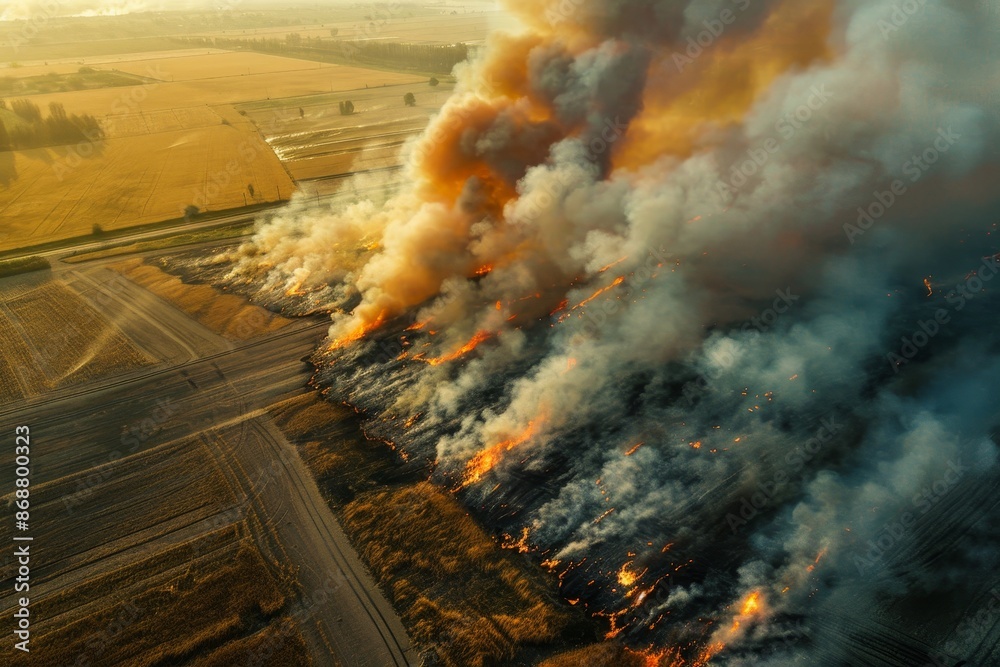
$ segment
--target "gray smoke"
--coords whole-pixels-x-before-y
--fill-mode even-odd
[[[525,526],[540,558],[563,575],[563,593],[614,619],[614,634],[651,653],[682,647],[689,664],[923,664],[929,656],[988,661],[990,641],[949,642],[949,633],[982,590],[981,573],[997,568],[997,514],[989,493],[995,484],[1000,360],[996,325],[997,223],[999,11],[994,3],[850,1],[814,3],[554,2],[533,11],[524,35],[498,36],[481,60],[461,69],[458,91],[410,152],[404,191],[335,211],[293,209],[267,224],[237,256],[232,281],[257,281],[261,295],[291,308],[334,308],[330,340],[317,356],[320,380],[332,394],[366,409],[373,431],[434,462],[434,479],[454,490],[499,531],[518,535]]]

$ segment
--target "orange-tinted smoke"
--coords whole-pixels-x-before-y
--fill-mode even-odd
[[[688,63],[685,43],[660,53],[651,65],[643,102],[643,111],[633,122],[613,161],[616,167],[637,168],[650,163],[666,154],[687,157],[693,153],[707,125],[724,126],[740,122],[755,101],[783,74],[817,61],[829,60],[833,55],[827,39],[831,32],[834,6],[833,0],[818,0],[811,2],[784,0],[751,35],[737,35],[724,32]]]

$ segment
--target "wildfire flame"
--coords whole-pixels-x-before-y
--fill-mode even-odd
[[[423,359],[426,363],[435,366],[459,359],[475,349],[480,344],[493,337],[494,333],[484,330],[480,330],[466,343],[456,350],[448,354],[439,357]]]
[[[383,325],[387,319],[387,314],[383,311],[373,320],[369,322],[363,322],[347,333],[332,341],[327,347],[327,351],[332,351],[341,349],[357,341],[362,339],[369,333],[377,329]]]
[[[620,285],[624,282],[625,278],[624,276],[618,276],[612,283],[599,289],[590,296],[573,307],[573,310],[583,307],[586,305],[612,289]]]
[[[520,434],[497,443],[478,453],[467,463],[466,468],[460,488],[464,488],[478,482],[501,461],[506,453],[530,440],[536,434],[536,426],[539,420],[528,421],[527,427]]]

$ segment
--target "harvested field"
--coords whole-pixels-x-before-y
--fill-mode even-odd
[[[50,72],[28,77],[8,78],[0,75],[0,97],[19,97],[42,94],[139,85],[149,81],[145,76],[112,71],[99,71],[82,68],[75,72],[67,73]]]
[[[74,25],[68,21],[62,27],[64,32],[59,40],[56,31],[48,27],[44,32],[46,37],[52,38],[58,43],[49,43],[39,40],[32,40],[15,48],[8,43],[0,44],[0,63],[22,62],[32,65],[47,62],[69,61],[81,63],[86,59],[112,57],[125,53],[141,53],[186,48],[172,39],[164,37],[141,37],[124,38],[119,34],[116,39],[110,30],[106,39],[78,42],[80,36],[79,23]]]
[[[70,384],[75,384],[107,375],[124,373],[155,362],[135,346],[114,326],[90,307],[75,293],[58,282],[43,282],[32,289],[5,294],[0,312],[0,334],[5,342],[4,355],[6,367],[14,372],[6,373],[3,392],[15,398]]]
[[[404,143],[421,132],[453,91],[453,84],[444,82],[434,88],[422,81],[418,84],[399,85],[351,92],[350,98],[357,112],[349,116],[339,115],[338,105],[344,95],[326,95],[280,101],[252,103],[238,106],[260,129],[271,147],[283,162],[296,180],[312,179],[358,171],[402,165],[401,153]],[[406,107],[403,103],[403,96],[412,91],[416,100],[416,106]]]
[[[190,285],[154,266],[143,263],[141,259],[131,259],[111,267],[131,280],[192,316],[208,328],[231,340],[238,341],[246,340],[262,334],[275,331],[287,325],[293,321],[252,304],[243,298],[230,294],[222,294],[209,285]]]
[[[213,648],[241,638],[250,632],[255,633],[272,623],[282,622],[280,614],[288,599],[282,589],[287,585],[276,580],[251,543],[236,551],[191,562],[184,572],[177,572],[173,580],[148,588],[132,598],[105,605],[73,623],[64,625],[39,638],[52,664],[72,664],[81,655],[99,655],[100,664],[129,664],[137,667],[180,663],[199,655],[211,657]],[[114,640],[95,644],[95,639],[105,634],[111,639],[110,628],[121,629],[113,635]],[[291,664],[311,664],[303,650]],[[298,647],[304,650],[300,634]]]
[[[587,634],[587,624],[554,597],[554,585],[532,566],[505,551],[471,519],[455,498],[419,477],[400,473],[394,454],[385,444],[358,438],[354,414],[343,406],[331,405],[314,394],[291,400],[271,410],[276,424],[299,449],[366,564],[398,610],[413,641],[436,653],[442,664],[465,667],[523,662],[525,653],[563,644],[569,635]]]
[[[33,652],[41,664],[163,665],[183,663],[195,657],[211,658],[216,650],[239,651],[269,627],[287,634],[291,665],[310,665],[297,627],[288,628],[287,608],[298,592],[294,573],[263,554],[252,534],[262,528],[249,513],[226,511],[239,501],[209,448],[225,445],[222,439],[217,442],[180,441],[156,447],[33,488],[34,505],[47,519],[35,528],[38,550],[32,578],[36,642]]]
[[[170,248],[245,237],[251,234],[255,227],[255,223],[247,223],[233,226],[227,226],[189,233],[175,234],[161,238],[135,242],[128,242],[94,251],[63,257],[62,262],[69,264],[73,264],[122,255],[140,253]],[[0,262],[0,274],[4,270]]]
[[[315,68],[247,74],[245,67],[241,75],[188,80],[179,80],[195,66],[186,59],[178,77],[171,69],[172,59],[158,59],[139,66],[143,75],[160,81],[139,88],[105,89],[30,96],[26,97],[43,108],[52,102],[58,102],[77,113],[87,113],[105,121],[107,116],[196,106],[234,104],[263,99],[274,99],[360,89],[423,81],[421,76],[339,65]],[[289,59],[256,54],[242,53],[237,55],[260,67],[259,58],[275,58],[280,62]],[[201,58],[210,60],[218,56],[207,54]]]
[[[195,34],[201,36],[284,39],[290,34],[298,34],[304,37],[332,38],[330,30],[337,30],[336,39],[350,40],[361,39],[428,44],[483,43],[489,33],[499,29],[514,30],[518,28],[517,21],[508,13],[496,10],[483,2],[482,11],[466,14],[441,13],[435,9],[416,6],[393,9],[389,5],[385,9],[375,6],[368,8],[368,20],[360,17],[349,20],[343,20],[319,26],[272,27],[249,30],[244,33],[214,31]]]
[[[110,139],[80,147],[59,147],[7,153],[12,166],[0,176],[0,191],[4,192],[0,213],[7,222],[0,244],[0,250],[91,234],[96,224],[105,231],[184,217],[184,208],[192,204],[203,210],[220,210],[288,199],[295,185],[251,124],[234,112],[228,126],[221,123],[224,116],[215,111],[215,121],[211,126]]]
[[[172,54],[168,53],[158,58],[138,58],[133,61],[116,62],[107,66],[119,71],[141,76],[146,76],[152,66],[153,70],[162,73],[162,81],[175,82],[232,77],[243,77],[255,75],[308,70],[336,69],[334,65],[313,61],[247,52],[218,51],[207,54],[205,50],[200,50],[196,53],[183,52]]]
[[[298,667],[314,663],[309,658],[307,648],[301,631],[291,618],[283,615],[251,636],[227,643],[221,648],[190,663],[191,667],[231,667],[235,665],[251,665],[260,660],[269,667]]]

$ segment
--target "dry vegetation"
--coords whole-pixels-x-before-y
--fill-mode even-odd
[[[287,325],[292,321],[250,303],[244,298],[230,294],[222,294],[211,286],[186,284],[179,278],[137,259],[132,259],[110,266],[149,291],[166,300],[193,317],[208,328],[231,340],[243,341],[265,333],[273,332]]]
[[[454,498],[426,481],[401,482],[389,447],[360,438],[353,413],[345,408],[327,403],[314,394],[287,402],[271,411],[276,423],[291,441],[297,444],[366,564],[399,612],[413,641],[436,652],[442,664],[465,667],[523,663],[526,651],[563,644],[568,636],[587,632],[581,618],[557,601],[545,576],[513,554],[505,551],[471,519]]]
[[[354,537],[361,554],[396,605],[416,642],[434,646],[447,665],[476,667],[512,660],[522,646],[555,643],[571,622],[569,613],[558,607],[543,586],[497,547],[497,543],[478,527],[454,499],[428,482],[412,486],[364,494],[342,509],[346,531]],[[450,581],[454,586],[440,585]]]
[[[197,560],[169,581],[148,588],[133,597],[115,604],[101,605],[98,610],[74,622],[59,626],[38,640],[51,648],[52,664],[72,664],[78,655],[87,655],[96,636],[117,621],[122,630],[102,648],[99,664],[129,664],[137,667],[180,663],[200,655],[209,655],[213,648],[265,627],[278,618],[288,599],[280,584],[270,572],[251,542],[232,552],[221,554],[216,558]],[[303,650],[299,660],[290,664],[309,664]],[[304,649],[300,635],[298,644]]]
[[[3,305],[0,309],[0,334],[4,341],[3,353],[5,372],[0,383],[0,394],[9,400],[70,384],[75,384],[107,375],[127,372],[154,362],[112,324],[88,305],[75,293],[59,282],[39,282],[29,289],[3,290]]]
[[[645,667],[646,663],[642,657],[635,653],[629,651],[619,644],[611,642],[605,642],[566,652],[544,661],[537,667]]]

